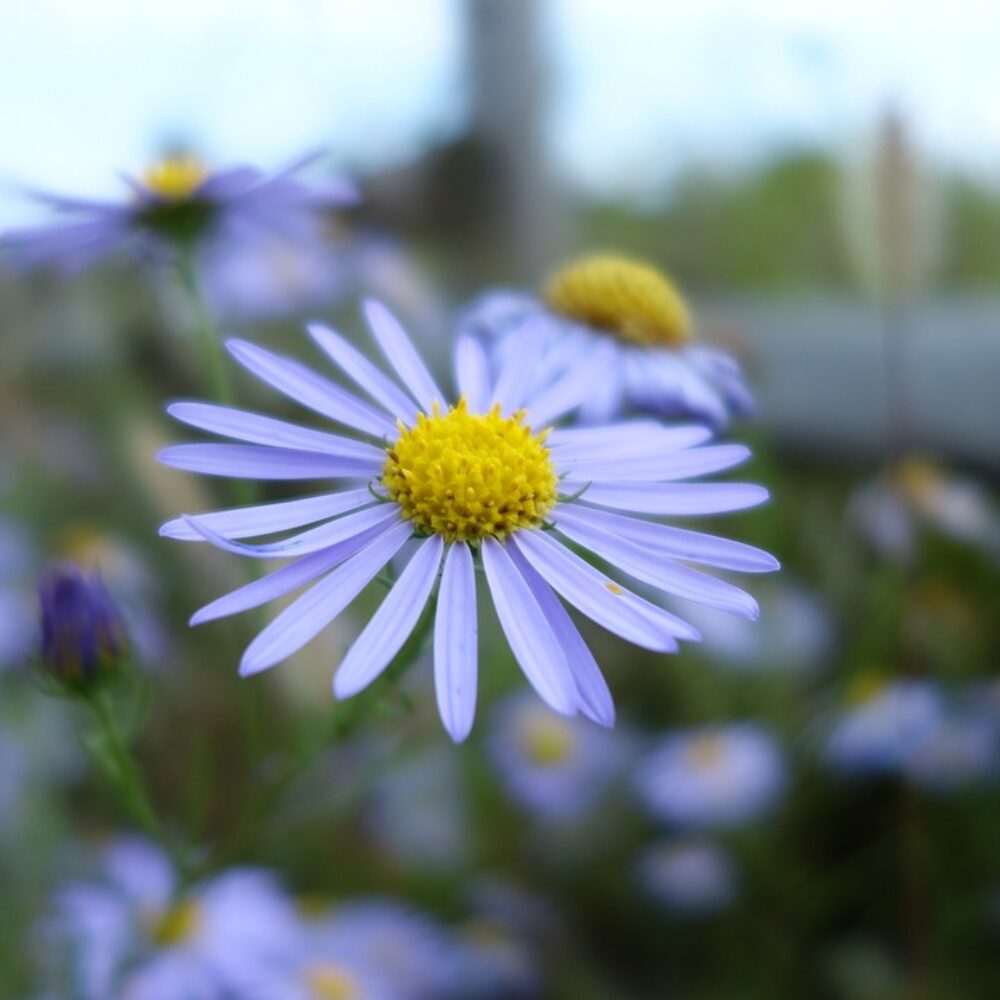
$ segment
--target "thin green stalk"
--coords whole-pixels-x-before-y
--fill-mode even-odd
[[[196,333],[206,382],[206,391],[215,400],[228,405],[233,403],[234,395],[226,361],[217,329],[206,304],[198,277],[196,261],[192,251],[183,251],[177,257],[177,270],[181,285],[186,293],[195,316]]]
[[[92,749],[111,781],[125,808],[133,820],[148,834],[158,840],[162,840],[162,828],[154,809],[142,774],[135,762],[127,743],[117,725],[105,691],[98,691],[86,698],[98,727],[98,739],[92,743]]]

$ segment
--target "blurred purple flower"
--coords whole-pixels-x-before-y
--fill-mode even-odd
[[[704,916],[716,913],[730,905],[736,894],[738,878],[732,861],[727,853],[710,841],[698,840],[668,841],[654,843],[642,853],[637,864],[637,874],[642,890],[665,908],[673,912],[690,916]]]
[[[46,938],[53,963],[70,988],[67,994],[91,1000],[125,997],[129,1000],[163,1000],[249,996],[251,988],[271,977],[288,959],[297,945],[299,930],[294,910],[275,880],[264,871],[234,868],[192,887],[182,887],[170,860],[155,846],[139,839],[123,838],[104,851],[101,877],[68,885],[58,895]]]
[[[595,807],[627,765],[631,741],[622,733],[601,728],[588,720],[559,716],[548,711],[535,699],[520,694],[508,698],[495,709],[489,740],[490,757],[506,790],[522,807],[544,819],[560,821],[576,819]]]
[[[34,196],[60,216],[59,221],[8,231],[0,239],[0,245],[15,267],[53,267],[72,274],[107,256],[119,252],[157,259],[182,246],[204,247],[224,241],[233,245],[268,231],[306,236],[314,231],[320,211],[353,203],[358,198],[355,189],[343,179],[330,180],[319,186],[307,184],[298,174],[318,158],[312,154],[269,176],[253,167],[241,166],[211,173],[190,156],[168,156],[140,178],[124,178],[130,190],[127,197],[117,201],[101,201],[38,193]]]
[[[748,722],[680,730],[661,738],[640,763],[636,775],[637,790],[650,813],[664,821],[681,827],[737,827],[757,819],[771,810],[783,792],[786,784],[786,766],[775,739],[767,730]]]
[[[125,630],[118,610],[99,575],[85,573],[76,567],[67,564],[52,571],[41,580],[38,590],[41,613],[40,662],[45,672],[68,687],[82,689],[114,673],[127,653]]]

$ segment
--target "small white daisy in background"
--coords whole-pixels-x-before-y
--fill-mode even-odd
[[[663,908],[676,914],[688,916],[709,916],[729,907],[737,894],[738,876],[732,860],[726,851],[710,841],[698,839],[659,841],[646,848],[637,860],[636,873],[642,891]]]
[[[298,932],[296,913],[273,876],[256,869],[230,869],[193,886],[181,886],[175,869],[162,850],[141,839],[123,838],[104,851],[101,875],[93,879],[69,884],[58,895],[49,928],[49,962],[59,968],[67,995],[92,1000],[125,997],[129,1000],[246,995],[249,988],[279,970],[295,948]]]
[[[636,772],[636,788],[649,813],[670,825],[693,828],[724,828],[737,827],[761,818],[773,808],[783,793],[786,783],[786,768],[783,756],[773,736],[763,728],[747,722],[679,730],[660,738],[639,763]]]
[[[612,725],[615,712],[606,680],[559,597],[613,633],[651,652],[677,652],[680,640],[697,641],[697,629],[607,575],[577,554],[571,546],[585,548],[620,572],[670,594],[756,619],[759,607],[748,593],[687,563],[753,573],[776,570],[773,556],[745,544],[653,521],[642,515],[687,517],[745,509],[767,500],[767,490],[748,483],[682,482],[733,467],[750,457],[743,445],[704,445],[711,433],[703,427],[634,421],[594,428],[554,428],[555,421],[578,406],[604,374],[604,358],[595,351],[562,377],[532,391],[530,368],[514,357],[492,384],[482,346],[468,336],[457,339],[455,362],[459,399],[450,406],[400,325],[383,305],[368,301],[364,311],[377,342],[404,385],[400,387],[336,332],[315,324],[308,329],[317,346],[373,401],[369,404],[306,366],[244,341],[229,341],[228,350],[249,371],[295,401],[351,430],[362,440],[209,403],[183,402],[168,408],[176,420],[242,443],[189,443],[167,448],[158,457],[168,466],[209,475],[268,480],[337,481],[335,489],[305,498],[175,519],[160,529],[168,537],[203,542],[252,559],[294,561],[208,604],[191,619],[194,625],[255,608],[311,584],[256,637],[242,656],[241,674],[257,674],[294,654],[334,620],[411,540],[409,560],[337,669],[332,686],[343,699],[362,691],[388,667],[415,630],[433,627],[434,669],[439,712],[452,739],[464,740],[474,721],[478,672],[477,565],[481,568],[505,637],[530,683],[549,706],[566,717],[581,713],[603,725]],[[252,544],[241,539],[306,527],[281,540]]]
[[[514,695],[494,708],[488,744],[490,758],[505,789],[521,807],[544,819],[560,821],[574,820],[593,810],[608,793],[623,772],[630,757],[631,742],[625,734],[600,728],[588,719],[568,718],[550,712],[538,701],[526,695]]]
[[[488,292],[472,302],[459,318],[460,328],[482,338],[499,365],[506,364],[512,355],[520,358],[541,383],[577,365],[581,357],[597,354],[604,360],[605,376],[580,408],[580,420],[596,424],[633,412],[647,412],[662,416],[694,419],[721,429],[733,418],[753,413],[754,403],[737,361],[725,350],[694,341],[689,309],[671,280],[652,266],[617,255],[592,255],[573,261],[553,274],[540,297],[509,292]]]

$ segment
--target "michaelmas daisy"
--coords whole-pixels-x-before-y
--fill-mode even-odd
[[[698,640],[697,630],[576,554],[579,545],[628,576],[654,588],[752,618],[758,613],[754,598],[732,584],[685,565],[687,561],[736,571],[765,572],[778,567],[771,555],[746,545],[634,515],[702,515],[749,508],[768,498],[763,487],[740,483],[688,483],[683,480],[730,468],[750,455],[743,445],[707,445],[707,428],[633,421],[594,428],[554,428],[555,420],[579,405],[603,374],[603,357],[595,354],[540,389],[531,385],[531,369],[514,356],[492,382],[483,348],[472,338],[459,337],[454,360],[459,397],[450,404],[394,317],[380,303],[368,302],[364,311],[376,341],[402,384],[387,376],[337,333],[319,325],[308,327],[314,342],[371,401],[367,402],[300,363],[241,340],[228,341],[228,350],[244,367],[277,390],[353,432],[352,438],[218,405],[190,402],[173,404],[168,412],[186,424],[244,443],[185,443],[162,451],[162,463],[202,474],[258,479],[337,481],[333,489],[301,499],[180,518],[160,529],[167,537],[208,542],[242,556],[293,561],[200,609],[191,621],[200,623],[253,608],[309,584],[251,643],[242,657],[241,674],[256,674],[291,656],[334,620],[405,547],[409,560],[335,672],[335,696],[347,698],[366,688],[387,667],[416,628],[433,614],[434,669],[439,713],[453,740],[465,739],[474,720],[477,680],[477,572],[480,568],[506,639],[530,683],[551,709],[568,716],[580,712],[605,726],[613,723],[613,702],[602,675],[562,600],[615,634],[653,652],[676,652],[679,640]],[[278,542],[247,543],[244,538],[293,531]]]
[[[338,178],[319,185],[307,184],[299,174],[318,157],[306,157],[271,175],[244,165],[214,172],[190,154],[169,155],[152,164],[141,176],[124,178],[129,190],[122,199],[106,201],[37,193],[36,199],[50,208],[59,218],[36,226],[11,230],[0,235],[0,247],[13,264],[23,267],[54,267],[72,273],[116,252],[155,256],[182,247],[213,244],[228,238],[236,248],[249,238],[271,233],[301,236],[314,233],[322,210],[354,203],[358,196],[352,185]]]
[[[696,341],[688,306],[672,282],[656,268],[624,256],[598,253],[571,261],[551,276],[539,296],[497,291],[484,294],[467,308],[459,321],[462,329],[481,338],[498,364],[504,364],[512,354],[531,366],[540,381],[559,375],[582,357],[598,353],[604,357],[605,376],[580,407],[580,420],[586,423],[602,422],[630,412],[647,412],[662,416],[692,418],[720,429],[733,418],[751,413],[755,405],[738,363],[727,351]]]

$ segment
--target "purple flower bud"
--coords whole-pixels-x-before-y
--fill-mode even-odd
[[[41,612],[41,661],[46,672],[71,688],[84,689],[106,677],[117,669],[126,650],[126,641],[122,618],[98,573],[87,574],[74,565],[63,565],[49,572],[40,582],[38,590]]]

